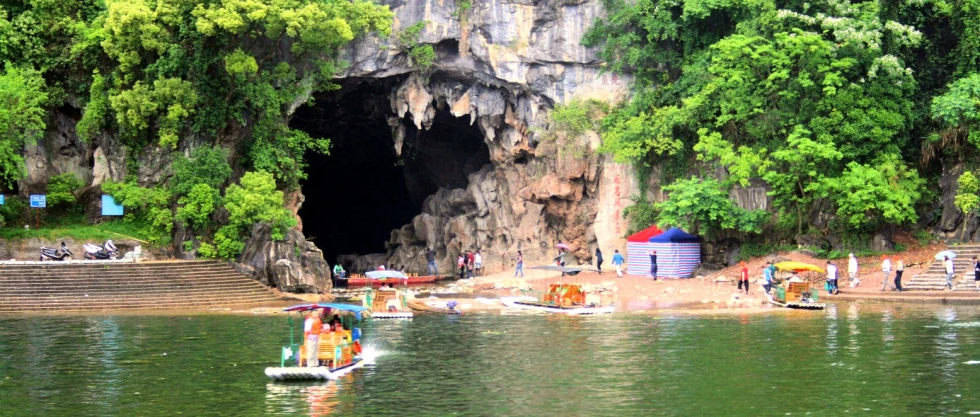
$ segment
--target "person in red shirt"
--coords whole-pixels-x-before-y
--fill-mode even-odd
[[[745,293],[748,294],[749,292],[749,274],[747,266],[745,262],[740,262],[740,274],[738,286],[740,292],[744,284]]]

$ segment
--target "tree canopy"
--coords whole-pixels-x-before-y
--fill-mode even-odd
[[[777,215],[776,222],[793,233],[805,233],[810,212],[829,206],[836,212],[835,227],[871,233],[884,225],[907,224],[917,220],[916,209],[929,167],[920,167],[921,153],[944,134],[968,136],[975,147],[979,145],[980,61],[976,46],[980,33],[980,4],[977,0],[900,2],[831,0],[808,2],[765,0],[636,0],[605,0],[609,17],[595,21],[584,42],[599,47],[611,70],[633,74],[635,78],[633,98],[617,108],[602,122],[603,148],[619,161],[650,165],[693,155],[706,174],[721,166],[722,189],[760,179],[767,185]],[[954,155],[940,145],[940,154]],[[686,184],[691,180],[678,179],[676,184]],[[689,173],[692,164],[681,164]],[[685,174],[673,172],[675,180]]]

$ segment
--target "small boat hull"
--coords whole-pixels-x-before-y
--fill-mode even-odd
[[[547,306],[535,304],[533,299],[518,297],[504,297],[499,300],[506,306],[512,308],[533,311],[537,311],[557,314],[574,315],[584,315],[607,314],[613,313],[616,309],[612,306],[594,307],[567,307]]]
[[[440,313],[444,314],[455,315],[461,315],[464,313],[458,309],[453,309],[430,306],[424,303],[417,300],[413,300],[408,302],[408,307],[415,311],[424,312]]]
[[[398,311],[396,312],[372,312],[370,317],[377,319],[411,319],[414,315],[412,311]]]
[[[766,296],[771,304],[782,307],[794,309],[819,310],[825,309],[826,305],[825,303],[811,303],[791,302],[787,303],[778,301],[770,295],[766,293]]]
[[[376,287],[388,284],[397,285],[406,285],[431,283],[444,278],[441,276],[432,275],[428,276],[419,276],[404,278],[389,278],[373,279],[362,277],[349,278],[346,280],[348,287],[364,286],[369,285]]]
[[[270,378],[277,381],[294,381],[335,379],[360,367],[364,366],[365,362],[358,357],[354,362],[346,366],[332,369],[325,366],[313,367],[266,367],[265,374]]]

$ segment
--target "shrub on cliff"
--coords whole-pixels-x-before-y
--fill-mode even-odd
[[[66,211],[73,211],[78,208],[76,193],[84,186],[84,182],[72,173],[68,172],[51,177],[48,182],[46,197],[48,206],[57,208]]]
[[[240,179],[239,184],[232,184],[225,190],[224,206],[228,213],[229,224],[222,227],[215,234],[213,244],[203,244],[199,249],[200,256],[230,259],[237,257],[244,248],[244,242],[249,235],[252,226],[257,223],[265,223],[271,226],[273,239],[282,241],[289,229],[297,225],[296,220],[290,212],[283,207],[284,195],[282,191],[277,190],[274,176],[267,172],[260,171],[256,172],[248,172]]]
[[[729,198],[728,192],[721,183],[713,179],[692,178],[679,180],[664,189],[668,194],[668,200],[654,205],[658,211],[657,224],[662,228],[669,226],[680,228],[695,234],[701,234],[709,238],[723,231],[734,231],[750,233],[759,233],[771,214],[761,210],[749,211],[735,205]]]
[[[130,221],[137,220],[147,225],[143,231],[151,243],[164,244],[170,242],[172,238],[171,233],[173,225],[173,214],[170,207],[172,195],[169,190],[163,187],[141,187],[133,180],[126,182],[117,182],[109,181],[101,185],[103,191],[114,198],[116,202],[123,205],[127,210],[124,220]]]
[[[0,73],[0,181],[4,181],[9,188],[14,182],[19,180],[26,174],[23,153],[25,142],[33,142],[45,129],[44,117],[45,111],[42,106],[47,103],[47,95],[43,90],[45,83],[39,72],[28,68],[22,68],[10,62],[5,62]]]

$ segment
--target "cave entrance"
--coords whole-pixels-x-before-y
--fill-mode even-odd
[[[298,109],[290,124],[316,137],[330,138],[332,144],[330,155],[307,154],[307,179],[301,184],[306,200],[299,212],[305,235],[312,238],[331,265],[342,254],[364,254],[385,252],[384,243],[389,240],[391,231],[411,222],[412,218],[421,213],[424,200],[441,188],[465,188],[468,183],[467,177],[489,163],[489,150],[479,129],[470,123],[470,116],[454,117],[444,105],[437,111],[430,129],[417,130],[411,119],[399,120],[391,109],[390,94],[404,78],[393,77],[384,79],[344,80],[339,90],[317,95],[313,105]],[[395,150],[393,132],[398,125],[404,126],[405,134],[400,156]]]

